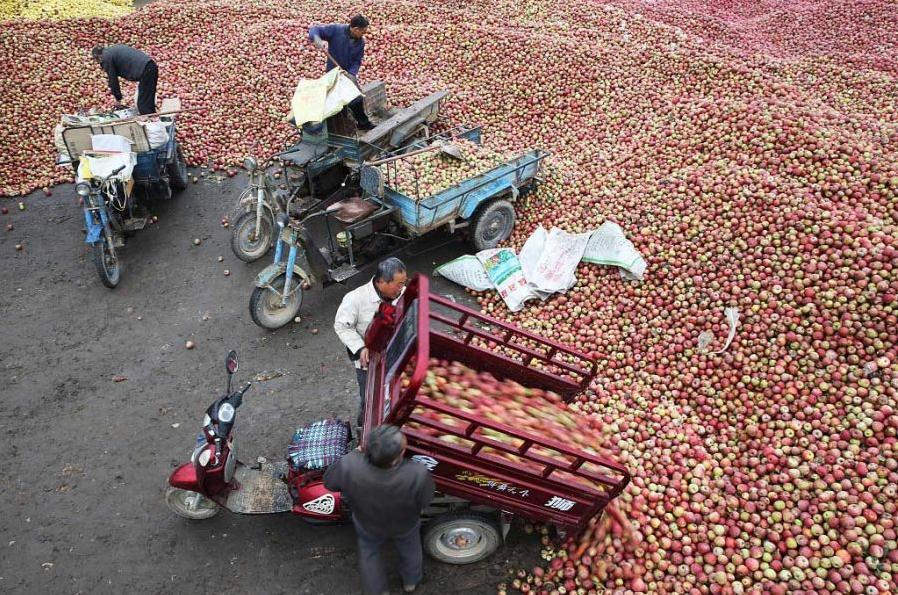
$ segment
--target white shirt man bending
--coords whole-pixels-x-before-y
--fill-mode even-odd
[[[357,426],[362,426],[365,406],[365,394],[368,372],[368,350],[365,346],[364,337],[381,303],[385,302],[395,304],[404,290],[407,280],[407,270],[405,264],[397,258],[389,258],[379,263],[375,275],[370,282],[346,294],[343,299],[335,316],[334,329],[338,337],[347,349],[350,359],[354,363],[359,390],[360,401]]]

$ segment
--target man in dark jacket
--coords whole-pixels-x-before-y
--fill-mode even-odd
[[[356,80],[363,58],[365,45],[364,36],[367,32],[369,21],[363,15],[355,15],[350,21],[349,25],[343,24],[316,25],[309,29],[309,39],[318,48],[327,48],[331,56],[336,60],[336,65],[329,57],[326,63],[326,72],[332,70],[337,65]],[[371,130],[375,126],[364,112],[363,97],[358,97],[349,104],[360,130]]]
[[[156,63],[146,54],[127,45],[118,44],[106,47],[96,45],[92,50],[92,57],[101,66],[108,76],[109,88],[117,103],[116,107],[121,109],[122,95],[119,84],[119,77],[132,81],[138,82],[137,107],[140,115],[156,113],[156,88],[158,77],[158,71]]]
[[[424,465],[404,458],[406,443],[405,437],[396,426],[382,425],[371,430],[366,452],[353,451],[328,468],[324,477],[325,486],[330,490],[341,492],[351,509],[358,542],[360,566],[364,593],[379,595],[389,592],[380,554],[381,547],[387,540],[395,543],[400,557],[400,572],[405,592],[413,592],[423,575],[423,566],[420,527],[420,514],[431,502],[435,487],[429,471]]]

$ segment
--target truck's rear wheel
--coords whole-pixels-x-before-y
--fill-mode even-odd
[[[469,242],[476,251],[494,248],[502,241],[506,240],[512,233],[515,222],[515,213],[513,205],[508,200],[498,199],[483,205],[474,216],[470,226]]]
[[[487,515],[473,512],[444,513],[431,520],[425,528],[423,539],[423,547],[428,554],[438,561],[451,564],[462,565],[477,562],[491,555],[502,544],[501,532],[494,519]]]

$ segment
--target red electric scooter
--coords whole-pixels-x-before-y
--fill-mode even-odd
[[[223,507],[235,513],[252,514],[277,513],[291,511],[313,522],[339,522],[348,519],[348,511],[343,504],[339,493],[327,490],[322,483],[325,465],[348,453],[351,436],[348,424],[334,420],[326,420],[307,427],[303,439],[295,438],[289,449],[295,451],[311,446],[322,459],[315,461],[304,460],[296,466],[285,461],[275,463],[261,462],[253,468],[238,461],[233,431],[237,411],[251,383],[236,392],[231,391],[232,378],[239,366],[236,351],[229,351],[226,361],[228,392],[214,401],[206,411],[201,432],[197,438],[197,445],[189,461],[178,467],[169,478],[165,499],[170,509],[180,516],[194,520],[211,518]]]

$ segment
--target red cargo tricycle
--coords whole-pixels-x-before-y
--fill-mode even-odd
[[[456,564],[474,563],[490,555],[503,542],[513,516],[555,525],[560,532],[578,532],[625,488],[631,476],[622,465],[567,446],[563,436],[548,438],[473,415],[418,394],[431,357],[453,360],[532,387],[553,391],[569,398],[586,388],[595,373],[595,364],[584,355],[428,292],[427,278],[414,276],[388,323],[381,323],[366,337],[371,353],[362,442],[370,429],[384,422],[400,426],[408,441],[408,456],[430,468],[438,490],[432,504],[424,513],[423,544],[428,554],[441,561]],[[236,353],[230,352],[227,359],[228,391],[208,408],[192,459],[175,470],[170,478],[165,501],[176,514],[192,519],[210,518],[223,507],[235,512],[253,514],[291,511],[314,524],[346,521],[350,512],[338,493],[325,489],[322,477],[327,466],[350,450],[351,435],[348,423],[326,419],[298,430],[288,450],[287,461],[246,466],[237,460],[232,432],[235,416],[249,385],[232,393],[231,378],[237,369]],[[527,464],[515,464],[489,453],[510,453]],[[491,438],[498,433],[515,438],[514,445]],[[450,444],[432,434],[456,435]],[[440,423],[448,414],[457,424]]]

